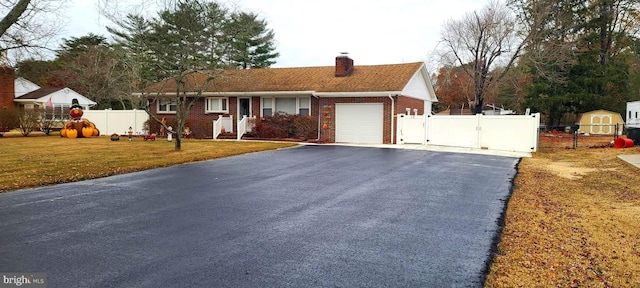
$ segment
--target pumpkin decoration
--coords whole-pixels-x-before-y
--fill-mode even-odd
[[[81,131],[82,131],[83,138],[84,137],[88,138],[92,136],[93,136],[93,131],[94,129],[90,127],[83,127]]]
[[[78,131],[75,129],[64,129],[66,130],[66,134],[65,132],[67,138],[73,139],[78,137]]]
[[[82,109],[77,99],[73,99],[69,114],[72,118],[64,126],[60,133],[61,137],[72,138],[87,138],[95,136],[99,136],[99,131],[92,122],[85,118],[81,118],[83,114]]]

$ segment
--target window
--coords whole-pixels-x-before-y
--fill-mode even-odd
[[[305,116],[309,116],[310,114],[310,98],[306,97],[302,98],[298,98],[299,100],[299,115]]]
[[[310,115],[310,97],[278,97],[274,98],[266,97],[262,99],[262,117],[267,117],[271,116],[276,112],[281,112],[286,113],[292,115],[303,115],[307,116]]]
[[[175,113],[177,110],[177,105],[175,101],[171,99],[159,99],[157,103],[158,103],[157,113]]]
[[[211,97],[206,99],[206,103],[205,112],[208,113],[228,113],[228,98],[218,97]]]
[[[264,117],[268,117],[273,115],[273,111],[272,109],[273,105],[272,103],[273,99],[271,98],[263,98],[262,109],[262,113]]]
[[[54,119],[59,120],[66,120],[70,119],[69,111],[70,109],[70,105],[57,105],[55,106],[54,107]]]
[[[297,114],[296,107],[296,98],[275,98],[275,111],[278,112],[283,112],[287,114],[292,115]]]

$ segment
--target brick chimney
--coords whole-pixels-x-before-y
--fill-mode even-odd
[[[0,66],[0,108],[11,107],[15,106],[14,100],[15,96],[15,72],[13,68],[9,67]]]
[[[338,77],[344,77],[348,76],[353,73],[354,67],[354,63],[352,59],[348,57],[349,56],[345,53],[341,53],[343,54],[336,57],[335,72],[335,76]]]

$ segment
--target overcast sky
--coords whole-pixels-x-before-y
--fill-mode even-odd
[[[334,58],[342,52],[348,52],[356,65],[370,65],[428,61],[440,38],[441,27],[449,19],[459,19],[466,13],[481,9],[488,0],[326,0],[316,1],[288,0],[236,0],[232,2],[225,0],[220,3],[235,3],[241,10],[256,13],[266,20],[276,36],[276,46],[280,56],[273,67],[334,66]],[[89,32],[109,37],[104,26],[112,24],[98,13],[97,0],[73,0],[68,12],[68,25],[65,30],[65,38],[86,36]]]

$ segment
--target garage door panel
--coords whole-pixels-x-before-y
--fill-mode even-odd
[[[355,104],[349,103],[336,104],[336,142],[349,143],[362,143],[381,144],[383,140],[383,115],[384,107],[382,103],[359,103]]]

